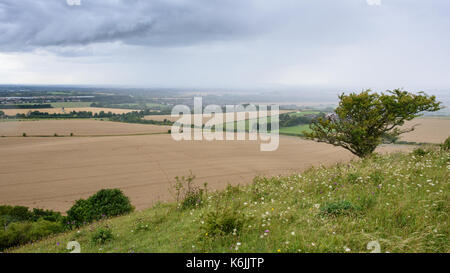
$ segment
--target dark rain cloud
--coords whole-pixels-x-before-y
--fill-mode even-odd
[[[33,49],[38,47],[84,45],[95,43],[110,42],[118,41],[129,44],[161,46],[172,45],[186,45],[200,43],[205,41],[233,39],[237,37],[251,35],[259,32],[264,19],[265,11],[261,11],[255,1],[201,0],[81,0],[81,5],[70,5],[64,0],[0,0],[0,51],[21,51]],[[253,15],[249,19],[249,12]]]

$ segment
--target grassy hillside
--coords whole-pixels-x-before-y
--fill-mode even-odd
[[[67,242],[75,240],[81,243],[81,252],[319,252],[371,252],[366,248],[369,242],[376,241],[380,244],[382,252],[450,252],[449,214],[450,210],[450,185],[449,181],[450,153],[435,150],[427,153],[403,154],[380,156],[325,168],[313,168],[301,174],[294,174],[288,177],[255,178],[253,185],[229,188],[221,192],[204,194],[200,204],[188,199],[182,206],[175,204],[160,204],[148,210],[135,212],[125,216],[100,221],[80,229],[59,235],[12,250],[14,252],[66,252]]]

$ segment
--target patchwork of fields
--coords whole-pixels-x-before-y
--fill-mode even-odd
[[[86,197],[103,188],[121,188],[130,197],[133,204],[139,209],[147,208],[156,202],[169,200],[173,198],[170,191],[174,176],[187,175],[191,170],[197,177],[197,181],[200,185],[208,181],[210,189],[223,189],[227,184],[250,183],[255,176],[288,174],[302,171],[310,167],[322,164],[327,165],[350,160],[354,157],[347,151],[330,145],[304,140],[297,137],[281,136],[279,149],[274,152],[260,152],[260,142],[242,141],[189,141],[175,142],[167,132],[171,127],[79,119],[81,120],[52,120],[9,122],[0,122],[0,135],[13,136],[0,138],[0,199],[2,204],[20,205],[65,211],[79,198]],[[450,119],[419,119],[414,121],[422,124],[417,130],[406,135],[403,139],[418,142],[440,142],[449,135]],[[379,152],[411,150],[414,146],[406,145],[388,145],[380,147]],[[62,136],[74,133],[75,137],[50,137],[55,133]],[[49,137],[19,137],[24,131],[29,136],[36,135]],[[97,136],[95,137],[77,137],[78,136]]]

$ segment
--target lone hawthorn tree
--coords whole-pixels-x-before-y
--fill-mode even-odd
[[[336,146],[340,146],[350,151],[359,157],[365,157],[373,153],[377,146],[382,143],[383,138],[395,138],[403,133],[412,131],[415,127],[403,129],[398,128],[407,121],[419,116],[425,111],[437,111],[442,109],[441,102],[437,102],[435,96],[429,96],[422,92],[415,94],[397,89],[380,94],[374,93],[369,89],[358,94],[354,92],[346,96],[344,93],[339,96],[340,101],[338,106],[333,114],[318,118],[312,122],[310,126],[311,132],[305,134],[307,138],[320,142],[325,142]]]

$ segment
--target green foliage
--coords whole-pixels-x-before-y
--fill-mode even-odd
[[[53,108],[51,104],[9,104],[3,105],[4,104],[0,105],[0,109],[32,109],[49,108]],[[0,114],[5,112],[1,111],[0,110]]]
[[[348,215],[356,211],[356,208],[351,202],[343,200],[344,201],[330,202],[326,203],[320,208],[321,212],[321,214],[325,215],[334,216],[344,215]]]
[[[112,233],[112,230],[108,227],[100,227],[92,234],[91,239],[92,242],[98,244],[102,244],[106,243],[106,242],[114,239],[114,237]]]
[[[9,224],[6,230],[0,230],[0,250],[2,250],[14,246],[27,243],[43,238],[52,234],[58,233],[63,231],[63,226],[58,222],[52,222],[41,219],[36,222],[16,222]]]
[[[33,213],[29,211],[28,207],[20,206],[2,206],[4,205],[0,206],[0,217],[7,217],[12,221],[10,222],[25,221],[29,220],[33,217]]]
[[[246,221],[245,215],[235,206],[223,206],[207,213],[205,219],[205,223],[203,227],[203,232],[209,236],[221,236],[231,234],[239,234],[241,231],[243,226]]]
[[[90,202],[84,199],[80,199],[75,202],[75,203],[67,212],[67,216],[65,219],[65,221],[68,227],[79,227],[86,224],[91,222],[94,220],[92,212],[92,206]]]
[[[63,218],[61,214],[61,213],[49,210],[47,210],[34,208],[33,207],[31,220],[33,221],[37,221],[40,219],[41,219],[52,222],[60,222]]]
[[[27,135],[25,132],[21,135],[24,137],[28,136]]]
[[[359,157],[365,157],[373,153],[377,146],[381,144],[383,139],[394,140],[401,134],[412,130],[415,128],[403,129],[399,129],[405,122],[419,116],[425,111],[437,111],[441,109],[441,103],[436,101],[436,97],[427,95],[421,92],[417,95],[404,91],[398,89],[379,94],[373,93],[370,89],[358,94],[354,93],[347,95],[343,94],[339,96],[340,102],[335,111],[335,115],[331,115],[327,117],[320,117],[310,125],[312,132],[304,134],[309,138],[321,142],[325,142],[336,146],[340,146],[350,151]]]
[[[0,250],[38,239],[46,236],[55,232],[61,232],[63,229],[61,222],[62,217],[60,213],[48,210],[38,209],[29,210],[28,207],[20,206],[0,206]]]
[[[322,113],[316,114],[302,115],[298,115],[290,113],[287,113],[279,115],[279,127],[288,127],[300,125],[305,124],[310,124],[315,116],[320,115],[320,116],[324,116],[324,114]]]
[[[67,216],[65,220],[69,228],[70,227],[79,227],[87,223],[105,218],[125,214],[131,212],[133,209],[128,197],[123,194],[121,190],[117,189],[102,189],[90,197],[86,200],[82,199],[76,201],[72,208],[67,212]]]
[[[123,194],[121,190],[117,189],[102,189],[92,196],[88,198],[88,201],[91,205],[93,209],[92,212],[94,220],[98,220],[104,217],[108,217],[115,216],[131,212],[133,209],[128,197]]]

